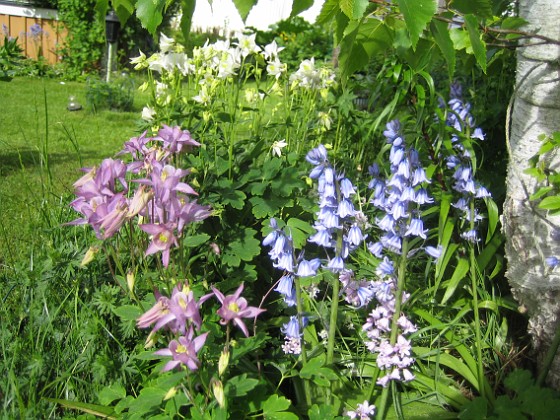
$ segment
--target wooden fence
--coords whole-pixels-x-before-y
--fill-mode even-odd
[[[59,61],[59,57],[57,54],[57,48],[64,39],[66,35],[66,31],[63,27],[62,22],[59,22],[56,10],[37,8],[29,6],[6,4],[0,4],[0,25],[2,29],[1,37],[7,36],[18,39],[18,44],[23,49],[25,56],[36,59],[40,53],[45,57],[46,61],[53,64]]]

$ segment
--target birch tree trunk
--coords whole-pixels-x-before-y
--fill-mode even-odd
[[[560,241],[550,238],[556,228],[560,234],[560,217],[550,217],[543,211],[537,210],[535,204],[529,201],[529,195],[536,191],[535,180],[522,172],[528,167],[528,160],[537,153],[540,146],[538,136],[560,130],[560,47],[556,45],[529,45],[539,41],[534,39],[518,50],[516,83],[517,91],[511,116],[509,152],[510,156],[507,179],[507,197],[504,207],[503,227],[506,238],[506,254],[508,261],[507,276],[515,297],[529,316],[529,331],[532,337],[537,362],[540,367],[559,324],[560,314],[560,269],[551,270],[545,263],[545,257],[560,256]],[[519,0],[520,16],[530,23],[522,28],[560,41],[560,5],[557,0]],[[560,389],[560,356],[556,355],[547,379],[550,385]],[[560,155],[552,158],[550,165],[558,170],[560,165]]]

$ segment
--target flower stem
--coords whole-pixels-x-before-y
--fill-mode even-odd
[[[397,341],[398,331],[398,320],[400,317],[404,289],[406,277],[407,258],[408,250],[408,240],[405,236],[402,241],[402,247],[398,270],[397,283],[395,293],[395,310],[391,322],[391,327],[390,344],[394,346]],[[389,384],[383,388],[378,407],[378,418],[383,419],[386,413],[388,398],[390,390]]]
[[[295,276],[294,282],[295,282],[296,293],[296,297],[297,313],[300,331],[302,331],[301,346],[301,351],[302,365],[306,367],[307,361],[307,356],[305,346],[305,339],[303,320],[302,321],[303,308],[302,293],[300,280],[298,276]],[[306,406],[310,408],[312,404],[310,390],[310,385],[308,379],[303,379],[304,390]]]
[[[472,297],[472,305],[473,305],[476,348],[477,370],[478,390],[481,396],[492,399],[492,395],[490,391],[487,395],[486,384],[484,374],[482,351],[482,338],[480,328],[480,317],[478,299],[478,289],[476,267],[477,262],[476,260],[474,243],[469,246],[470,270]],[[470,229],[474,231],[474,201],[471,201],[470,206]]]

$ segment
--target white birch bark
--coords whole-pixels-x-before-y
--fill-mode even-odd
[[[529,331],[532,337],[537,361],[540,366],[558,326],[560,317],[560,269],[551,270],[545,263],[545,257],[560,256],[560,242],[551,239],[551,233],[555,228],[560,230],[560,217],[550,217],[544,212],[535,209],[536,205],[527,199],[537,188],[533,178],[522,173],[528,166],[529,159],[536,154],[540,146],[538,136],[560,130],[560,47],[556,45],[533,46],[527,45],[518,50],[516,85],[517,90],[511,117],[509,150],[510,154],[507,181],[507,197],[504,207],[503,227],[506,238],[506,256],[508,260],[507,276],[515,297],[529,316]],[[556,0],[519,0],[520,15],[530,23],[522,28],[560,41],[560,3]],[[560,389],[560,356],[556,356],[548,377],[548,384]],[[560,171],[560,155],[552,157],[551,166]],[[531,39],[526,44],[534,43],[539,40]]]

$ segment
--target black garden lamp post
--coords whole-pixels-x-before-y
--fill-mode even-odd
[[[106,37],[108,44],[107,72],[106,77],[106,81],[109,82],[110,80],[110,74],[112,69],[113,61],[114,49],[117,41],[120,28],[120,22],[114,10],[110,10],[106,16],[105,21]]]

